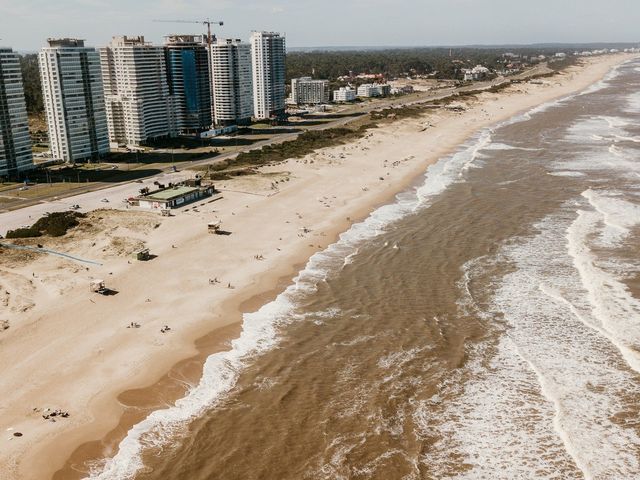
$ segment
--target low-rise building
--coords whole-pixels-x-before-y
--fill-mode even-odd
[[[396,87],[392,87],[390,91],[391,96],[392,95],[405,95],[409,94],[414,93],[414,87],[411,85],[404,85],[406,86]]]
[[[324,103],[328,103],[330,99],[329,80],[315,80],[310,77],[302,77],[291,80],[291,93],[292,103],[299,105],[311,105]]]
[[[145,209],[156,210],[161,210],[177,208],[200,199],[214,195],[216,191],[213,185],[208,186],[190,185],[180,184],[182,185],[171,185],[167,188],[160,188],[157,190],[143,193],[139,196],[132,199],[131,203]]]
[[[488,68],[481,65],[478,65],[472,69],[467,69],[463,70],[464,77],[464,81],[478,81],[486,79],[490,73],[490,71]]]
[[[200,138],[213,138],[221,135],[225,135],[234,133],[238,131],[238,125],[227,125],[229,126],[215,128],[202,132],[199,135]]]
[[[333,91],[333,102],[350,102],[356,100],[356,92],[353,88],[349,87],[342,87],[339,89]]]
[[[371,97],[388,96],[391,91],[391,86],[387,84],[380,84],[375,83],[371,84],[364,84],[359,86],[357,90],[357,97],[364,97],[368,98]]]

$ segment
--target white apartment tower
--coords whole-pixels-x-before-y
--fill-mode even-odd
[[[167,77],[164,48],[146,43],[143,36],[118,36],[113,38],[110,44],[100,50],[109,136],[111,144],[136,146],[157,138],[175,136],[175,127]]]
[[[252,81],[251,44],[243,43],[239,40],[225,39],[220,39],[211,44],[211,55],[214,115],[216,125],[224,126],[236,124],[240,125],[249,123],[253,114],[254,107]]]
[[[18,55],[9,48],[0,48],[0,176],[14,176],[23,171],[33,168],[33,161],[22,78],[19,59]]]
[[[251,39],[253,78],[254,116],[258,119],[266,119],[283,114],[285,109],[285,59],[286,53],[285,38],[278,33],[268,32],[252,32]]]
[[[95,48],[85,47],[82,39],[48,39],[48,46],[44,47],[39,54],[39,62],[43,93],[43,100],[46,112],[52,156],[72,163],[97,159],[109,152],[109,143],[99,56]]]

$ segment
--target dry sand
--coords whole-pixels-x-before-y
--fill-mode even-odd
[[[175,364],[198,353],[194,341],[206,334],[224,339],[238,330],[228,326],[240,321],[243,302],[277,288],[279,278],[288,278],[315,252],[333,242],[338,234],[404,189],[437,160],[453,151],[476,131],[545,102],[579,91],[602,78],[612,66],[630,57],[619,55],[594,59],[540,83],[514,85],[501,92],[465,100],[467,111],[430,110],[421,118],[393,121],[369,132],[366,137],[347,145],[324,149],[300,159],[261,169],[262,174],[217,183],[224,191],[224,199],[214,202],[200,202],[175,212],[175,217],[165,218],[149,213],[109,210],[95,212],[69,238],[40,240],[45,246],[105,264],[101,266],[73,262],[53,256],[0,252],[0,319],[10,322],[10,328],[0,332],[0,433],[0,480],[48,479],[81,443],[103,437],[117,425],[124,409],[117,399],[124,390],[152,385]],[[92,278],[102,278],[119,293],[108,298],[89,292],[88,283]],[[136,262],[130,253],[144,243],[158,257],[148,262]],[[42,408],[69,410],[71,417],[53,422],[42,419]],[[206,225],[213,220],[221,220],[224,229],[232,232],[231,236],[208,235]],[[125,328],[132,321],[142,324],[138,330]],[[169,334],[159,332],[164,324],[171,327]],[[222,282],[211,286],[209,279],[216,278]],[[277,191],[270,188],[277,179]]]

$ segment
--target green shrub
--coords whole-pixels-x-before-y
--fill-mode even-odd
[[[7,231],[6,238],[9,239],[28,238],[41,237],[42,233],[32,227],[26,228],[20,228],[13,230]]]
[[[64,212],[56,212],[48,214],[37,221],[31,227],[25,228],[21,228],[14,230],[9,230],[5,238],[29,238],[38,237],[45,235],[56,237],[65,235],[69,229],[76,227],[79,223],[78,219],[86,217],[86,215],[79,212],[68,211]]]
[[[322,130],[317,130],[307,131],[301,134],[294,140],[284,142],[279,144],[267,145],[258,150],[253,150],[239,154],[236,159],[236,164],[247,164],[252,165],[284,161],[290,158],[299,158],[313,152],[318,149],[344,143],[348,141],[362,137],[370,126],[365,126],[364,128],[354,129],[343,127],[339,127]]]

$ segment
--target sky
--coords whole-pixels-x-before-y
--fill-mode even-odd
[[[143,35],[150,41],[160,43],[164,35],[171,33],[202,33],[204,28],[197,24],[157,23],[152,20],[223,20],[225,25],[214,30],[221,37],[248,39],[252,30],[277,31],[286,34],[288,47],[339,46],[425,46],[446,45],[613,42],[640,42],[640,0],[266,0],[0,0],[0,44],[22,51],[36,51],[43,45],[48,37],[73,37],[86,39],[88,45],[104,46],[113,35]]]

